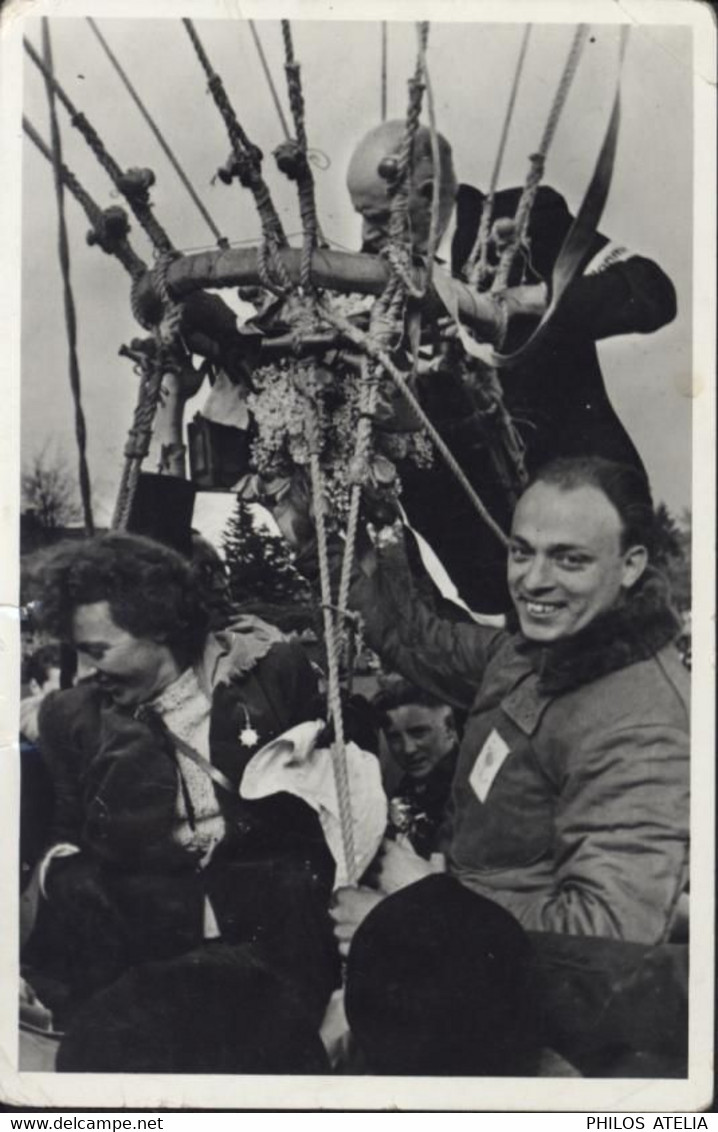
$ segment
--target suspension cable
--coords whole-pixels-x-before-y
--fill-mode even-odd
[[[65,164],[61,162],[59,170],[63,186],[69,190],[84,210],[92,226],[92,230],[87,237],[88,243],[98,243],[106,253],[114,255],[122,264],[133,279],[144,275],[147,269],[145,262],[134,252],[127,239],[128,224],[124,211],[114,206],[104,212]],[[23,130],[39,151],[49,163],[53,165],[53,155],[28,118],[23,115]]]
[[[217,227],[208,211],[196,192],[186,173],[141,99],[131,81],[108,44],[93,18],[86,16],[87,22],[125,87],[178,176],[220,247],[228,247],[228,242]]]
[[[441,176],[441,157],[437,132],[433,91],[427,61],[427,41],[423,33],[422,25],[418,25],[418,49],[423,81],[426,93],[433,170],[430,226],[426,254],[426,275],[424,287],[427,292],[431,285],[434,258],[439,238]]]
[[[281,126],[286,139],[290,141],[291,137],[288,125],[266,57],[260,38],[256,29],[254,20],[250,19],[247,22],[249,26],[259,57],[262,68],[268,84],[273,101],[279,117]]]
[[[502,254],[492,287],[493,292],[504,290],[508,285],[510,271],[519,248],[525,243],[532,207],[544,172],[545,162],[551,144],[584,48],[590,25],[580,24],[575,30],[563,70],[546,123],[538,150],[530,156],[530,166],[514,220],[514,234],[509,244]]]
[[[294,159],[284,169],[297,184],[303,235],[303,243],[300,276],[301,285],[306,290],[311,287],[311,270],[312,254],[317,245],[318,227],[313,175],[308,160],[308,148],[305,117],[305,109],[301,81],[300,67],[295,59],[290,20],[282,19],[281,24],[285,53],[285,68],[289,99],[296,135],[296,151],[293,155]],[[286,147],[293,147],[291,141]]]
[[[100,137],[84,114],[78,111],[55,77],[48,69],[26,37],[23,42],[27,53],[44,76],[47,83],[51,84],[53,91],[70,115],[72,124],[82,135],[98,161],[108,174],[116,187],[126,199],[133,213],[157,250],[164,253],[174,250],[169,237],[155,217],[149,204],[148,185],[138,183],[123,172],[105,147]]]
[[[78,474],[85,530],[88,536],[94,535],[94,521],[92,512],[91,487],[86,453],[87,433],[81,394],[81,383],[77,350],[77,328],[76,313],[71,283],[69,244],[64,206],[64,188],[61,174],[62,158],[61,140],[52,84],[48,80],[46,84],[51,130],[53,167],[58,213],[58,247],[63,283],[64,302],[69,358],[69,376],[74,406],[75,434],[78,453]],[[48,19],[43,16],[42,25],[43,50],[48,73],[52,74],[52,52]]]
[[[339,808],[340,826],[348,885],[356,884],[357,878],[353,820],[346,753],[340,690],[337,635],[332,610],[330,575],[327,551],[327,536],[324,511],[325,505],[321,467],[315,442],[311,447],[310,458],[310,472],[313,504],[316,526],[322,609],[324,624],[327,659],[327,697],[328,713],[334,727],[334,742],[331,746],[333,768]]]
[[[467,280],[474,285],[480,285],[488,274],[488,266],[487,262],[489,234],[493,217],[494,197],[500,174],[519,86],[523,71],[532,25],[528,23],[524,30],[504,119],[498,148],[486,197],[483,204],[478,234],[467,265]]]
[[[232,106],[221,78],[214,70],[192,21],[183,17],[183,23],[208,81],[209,89],[225,123],[242,184],[252,192],[262,227],[265,243],[275,247],[286,247],[286,239],[281,222],[273,204],[268,188],[261,174],[262,151],[251,142],[241,125]]]

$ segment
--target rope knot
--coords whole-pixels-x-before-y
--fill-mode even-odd
[[[238,149],[232,152],[223,166],[219,167],[217,171],[217,176],[223,184],[230,185],[236,177],[244,188],[251,188],[256,183],[257,167],[263,156],[261,151],[253,147],[256,152],[253,156]],[[259,154],[258,159],[255,154]]]
[[[297,141],[293,139],[288,139],[275,147],[274,154],[278,169],[292,181],[298,181],[304,177],[308,171],[307,155]]]
[[[89,246],[99,245],[105,253],[115,253],[118,245],[128,237],[130,227],[127,213],[120,206],[110,206],[101,212],[93,228],[88,231],[86,241]]]
[[[130,200],[147,203],[149,199],[149,191],[155,182],[154,172],[148,168],[138,168],[134,167],[127,170],[118,180],[118,189]]]
[[[127,460],[143,460],[149,452],[151,433],[148,434],[144,428],[133,428],[129,430],[127,439],[124,450],[124,455]]]

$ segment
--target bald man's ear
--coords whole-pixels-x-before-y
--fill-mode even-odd
[[[628,548],[624,555],[622,586],[626,589],[632,588],[639,580],[644,573],[648,565],[648,552],[645,546],[639,545]]]

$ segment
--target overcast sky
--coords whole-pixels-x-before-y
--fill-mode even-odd
[[[623,111],[615,173],[601,228],[611,238],[655,259],[676,283],[680,314],[672,325],[653,335],[625,337],[601,344],[601,360],[612,400],[647,463],[656,495],[677,512],[690,503],[691,321],[692,107],[691,30],[682,26],[634,26],[625,65]],[[248,192],[212,181],[230,143],[180,19],[101,19],[100,28],[167,137],[222,232],[233,242],[254,240],[259,228]],[[343,183],[352,146],[380,117],[380,23],[294,21],[295,52],[302,66],[309,143],[326,155],[328,168],[315,171],[320,218],[325,234],[338,245],[356,249],[360,231]],[[128,276],[117,262],[85,244],[88,222],[74,199],[66,199],[96,522],[109,522],[137,387],[130,364],[117,356],[120,344],[141,333],[130,313]],[[24,460],[53,439],[75,460],[62,295],[57,253],[57,217],[50,167],[27,141],[23,164],[22,451]],[[428,51],[440,129],[452,142],[459,179],[485,187],[490,174],[522,32],[522,24],[432,23]],[[150,166],[155,172],[154,211],[179,249],[212,246],[213,238],[109,64],[85,20],[65,17],[51,20],[56,73],[73,101],[84,111],[121,167]],[[618,39],[617,26],[597,23],[592,32],[548,159],[545,179],[577,207],[587,186],[609,113]],[[196,27],[247,132],[265,150],[265,173],[288,233],[299,229],[294,191],[276,170],[270,151],[284,137],[246,21],[197,20]],[[501,178],[503,187],[522,183],[529,154],[536,149],[573,30],[567,23],[535,25]],[[416,42],[413,23],[388,25],[388,117],[404,116],[407,80],[414,67]],[[60,107],[65,160],[102,207],[114,201],[113,187]],[[27,59],[24,94],[26,112],[44,137],[49,137],[43,79]],[[256,24],[286,108],[279,22],[263,21]],[[148,243],[134,224],[131,238],[138,252],[149,259]],[[27,34],[39,46],[40,21],[28,21]]]

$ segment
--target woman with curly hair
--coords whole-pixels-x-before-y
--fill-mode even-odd
[[[91,671],[76,687],[48,696],[40,715],[41,746],[54,784],[56,802],[51,841],[40,872],[44,901],[26,955],[42,995],[55,988],[55,1007],[76,1020],[82,1034],[94,1033],[105,989],[149,962],[168,964],[156,984],[166,1002],[168,978],[181,994],[183,962],[201,970],[236,965],[245,974],[260,965],[278,995],[289,994],[310,1030],[317,1028],[336,977],[336,957],[326,910],[333,880],[333,867],[317,816],[304,801],[283,792],[251,803],[238,796],[243,771],[254,752],[283,731],[315,715],[315,675],[301,647],[258,619],[247,619],[222,632],[209,632],[209,615],[191,568],[181,554],[136,534],[114,533],[52,548],[39,562],[35,574],[43,626],[73,646]],[[134,1071],[166,1071],[193,1063],[193,1025],[159,1023],[143,990],[143,1000],[154,1020],[145,1059]],[[125,1068],[126,1040],[109,1053],[102,1042],[68,1039],[62,1068],[100,1071]],[[133,999],[114,990],[113,1022],[117,1027],[117,1004]],[[292,1059],[272,1071],[292,1071]]]

